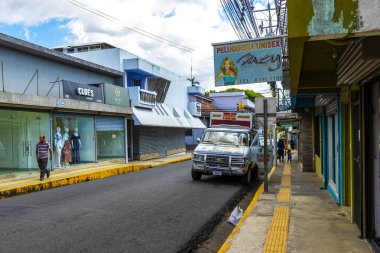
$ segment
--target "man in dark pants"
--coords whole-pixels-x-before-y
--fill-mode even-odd
[[[48,159],[50,153],[50,162],[52,158],[52,153],[49,142],[45,142],[45,136],[40,134],[39,141],[36,145],[36,155],[38,164],[40,171],[40,179],[41,181],[45,178],[44,177],[46,173],[48,179],[50,175],[50,170],[47,170]]]

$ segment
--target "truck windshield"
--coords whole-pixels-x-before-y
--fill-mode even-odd
[[[246,133],[236,132],[216,131],[206,131],[203,137],[202,143],[206,143],[230,145],[248,146],[248,134]]]

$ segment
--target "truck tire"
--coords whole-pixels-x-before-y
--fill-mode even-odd
[[[244,176],[243,175],[241,179],[242,183],[248,186],[252,185],[251,184],[252,178],[252,172],[251,168],[249,168],[246,174]]]
[[[191,173],[193,181],[194,180],[200,180],[203,174],[201,172],[193,171],[192,169]]]
[[[258,169],[257,165],[255,165],[252,172],[252,180],[256,180],[258,178],[259,172],[259,167]]]

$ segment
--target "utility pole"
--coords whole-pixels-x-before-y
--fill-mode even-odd
[[[268,106],[267,101],[268,100],[264,99],[264,108],[263,106],[264,112],[264,192],[268,192],[268,147],[267,143],[268,125]]]

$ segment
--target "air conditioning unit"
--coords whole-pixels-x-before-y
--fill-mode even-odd
[[[201,103],[197,102],[189,102],[188,105],[188,109],[190,113],[194,116],[199,116],[197,117],[201,116]]]

